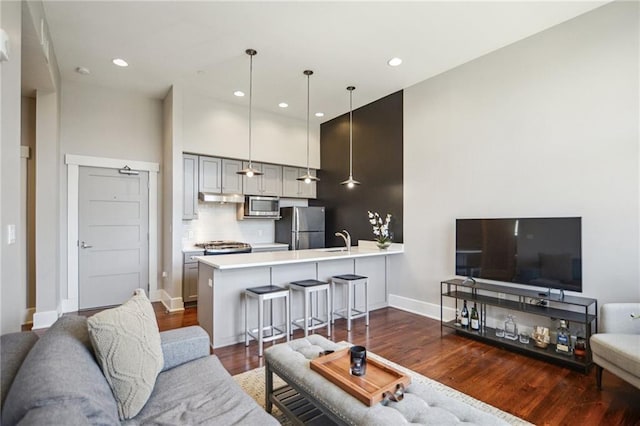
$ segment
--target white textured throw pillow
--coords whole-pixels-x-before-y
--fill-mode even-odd
[[[164,364],[160,336],[153,308],[143,290],[139,289],[131,299],[119,307],[103,311],[94,315],[88,319],[88,331],[98,361],[116,399],[120,420],[129,419],[137,415],[146,403],[153,390],[156,379]]]

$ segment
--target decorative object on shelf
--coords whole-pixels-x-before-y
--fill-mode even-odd
[[[302,73],[307,76],[307,114],[306,129],[306,133],[307,141],[306,139],[307,170],[305,174],[297,178],[298,181],[304,181],[307,185],[314,181],[319,181],[320,179],[318,177],[311,175],[310,171],[309,160],[309,122],[310,100],[310,77],[314,72],[310,70],[306,70]]]
[[[585,338],[582,332],[580,330],[576,335],[576,339],[574,349],[574,355],[578,358],[584,358],[586,354],[587,343]]]
[[[497,326],[495,330],[495,336],[501,338],[505,336],[505,330],[499,326]]]
[[[571,340],[570,333],[565,320],[561,318],[559,327],[557,329],[556,352],[566,355],[572,355]]]
[[[513,315],[508,315],[506,320],[505,323],[505,333],[504,337],[511,340],[517,340],[518,338],[518,331],[516,323],[515,323]]]
[[[349,176],[347,180],[341,182],[341,185],[345,185],[349,188],[352,188],[356,185],[360,185],[360,182],[355,180],[353,177],[352,168],[352,161],[353,157],[352,153],[353,151],[352,147],[353,147],[352,141],[353,125],[352,114],[353,110],[352,103],[352,93],[355,88],[354,86],[348,86],[347,89],[349,91],[350,97],[349,128],[349,145],[350,149],[349,162]]]
[[[521,332],[519,335],[519,342],[524,344],[528,344],[530,339],[530,338],[529,334],[525,332]]]
[[[479,331],[480,329],[480,318],[478,313],[476,301],[474,304],[471,310],[471,317],[470,315],[471,321],[470,320],[471,325],[471,329],[475,331]]]
[[[247,177],[251,177],[264,174],[257,169],[253,168],[252,163],[251,153],[252,141],[252,131],[251,127],[252,123],[252,86],[253,64],[253,58],[257,53],[257,51],[253,49],[247,49],[245,52],[250,58],[249,101],[249,117],[248,121],[249,127],[249,160],[247,168],[244,168],[236,173]]]
[[[535,326],[532,336],[535,346],[545,349],[549,345],[550,341],[550,332],[547,327],[539,326]]]
[[[466,300],[464,300],[463,305],[463,307],[461,313],[461,326],[465,329],[469,327],[469,313]]]
[[[376,212],[368,211],[368,216],[370,224],[373,226],[373,232],[377,245],[380,249],[384,249],[388,248],[391,244],[392,240],[391,235],[389,231],[389,226],[392,216],[388,212],[383,222],[382,217]]]

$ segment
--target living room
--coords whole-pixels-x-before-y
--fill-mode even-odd
[[[603,303],[640,301],[640,263],[638,116],[638,6],[636,2],[612,2],[497,49],[408,87],[403,87],[402,142],[402,228],[405,253],[391,260],[395,275],[388,290],[388,305],[434,319],[440,316],[440,281],[453,276],[455,218],[582,216],[583,295]],[[161,163],[167,160],[162,150],[162,100],[147,98],[130,90],[96,87],[88,83],[62,79],[58,98],[45,90],[37,96],[38,156],[60,158],[67,153],[122,158],[123,146],[109,146],[107,140],[120,131],[89,137],[103,142],[84,146],[86,123],[74,123],[94,110],[111,113],[91,118],[100,130],[114,123],[128,122],[122,132],[130,135],[118,143],[132,146],[132,159]],[[67,295],[67,261],[66,170],[62,158],[55,167],[46,168],[39,174],[36,250],[38,263],[31,304],[27,303],[27,289],[14,285],[26,260],[20,245],[2,245],[2,332],[17,331],[25,321],[25,310],[32,308],[45,326],[54,322]],[[19,193],[13,180],[19,173],[20,118],[8,115],[20,105],[20,71],[11,70],[15,62],[2,62],[3,131],[2,144],[2,235],[14,223],[22,233],[24,222]],[[180,267],[172,264],[184,236],[159,232],[158,287],[173,297],[179,296]],[[2,29],[12,16],[3,1]],[[322,145],[321,124],[316,123],[313,131]],[[139,117],[136,125],[121,119],[126,115]],[[351,217],[352,222],[366,222],[366,217]],[[63,136],[60,142],[47,129]],[[169,280],[162,279],[161,272],[169,272]],[[181,225],[180,217],[168,223]],[[448,316],[456,313],[449,305]],[[335,115],[346,113],[346,106]],[[158,228],[167,229],[165,221]]]

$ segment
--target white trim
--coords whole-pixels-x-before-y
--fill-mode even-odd
[[[65,161],[67,165],[67,232],[68,236],[67,253],[67,299],[63,299],[61,305],[62,312],[74,312],[78,310],[78,249],[77,244],[78,238],[79,172],[79,166],[119,169],[127,165],[132,169],[149,172],[149,247],[149,269],[148,273],[149,285],[149,294],[157,297],[158,285],[158,231],[157,227],[159,214],[158,205],[158,179],[159,165],[155,163],[136,161],[65,154]]]
[[[59,312],[55,311],[51,311],[35,312],[33,315],[33,325],[32,330],[39,329],[48,328],[55,323],[59,316]]]
[[[182,297],[178,297],[172,298],[163,288],[157,291],[160,295],[160,300],[169,313],[170,312],[184,311],[184,303]]]
[[[119,159],[85,156],[69,154],[65,154],[65,164],[92,167],[114,168],[119,169],[127,165],[132,169],[157,173],[159,172],[159,163],[144,162],[133,160]]]
[[[389,294],[389,306],[409,312],[434,319],[440,321],[440,305],[426,302],[401,296],[392,294]],[[443,307],[443,314],[445,322],[455,319],[455,308]]]

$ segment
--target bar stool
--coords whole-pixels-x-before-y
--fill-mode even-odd
[[[298,291],[303,292],[304,302],[304,310],[302,318],[292,320],[291,325],[304,330],[304,336],[307,337],[310,330],[321,328],[326,326],[327,330],[327,336],[331,336],[331,311],[330,286],[328,282],[311,279],[296,281],[289,283],[289,289],[291,293],[291,299],[293,302],[293,294]],[[325,321],[314,315],[313,303],[312,298],[315,293],[315,315],[319,315],[319,292],[326,292],[326,312],[327,316]],[[292,328],[291,333],[294,333]]]
[[[286,337],[287,342],[290,338],[290,313],[289,290],[278,286],[269,285],[245,289],[244,295],[245,319],[245,346],[249,346],[250,337],[258,341],[258,356],[262,358],[263,352],[263,343]],[[275,326],[273,323],[273,299],[284,298],[286,321],[283,330],[282,326]],[[249,298],[253,298],[258,300],[258,328],[250,329],[248,324]],[[271,318],[270,325],[264,326],[264,303],[270,300],[271,307],[270,312]]]
[[[351,274],[332,276],[331,284],[332,300],[332,324],[336,316],[347,319],[347,331],[351,331],[351,322],[355,319],[365,317],[367,327],[369,324],[368,296],[367,286],[369,277]],[[347,289],[347,300],[346,309],[335,310],[335,285],[345,286]],[[364,291],[365,297],[363,310],[357,309],[356,306],[355,294],[356,286],[362,284],[364,287]]]

